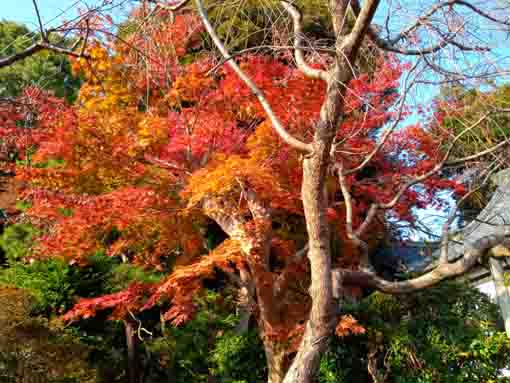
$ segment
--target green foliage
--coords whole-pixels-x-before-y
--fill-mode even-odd
[[[65,330],[51,325],[44,317],[31,317],[32,297],[24,290],[0,285],[0,304],[2,308],[0,312],[0,357],[0,381],[12,381],[15,377],[24,381],[41,381],[55,383],[61,382],[76,383],[91,383],[96,382],[96,372],[87,363],[90,348],[80,343],[78,339]]]
[[[447,132],[449,138],[444,140],[444,151],[451,146],[453,137],[457,137],[451,150],[451,158],[461,158],[476,154],[493,147],[507,139],[510,132],[510,119],[508,113],[494,113],[487,115],[488,111],[507,110],[510,106],[510,85],[492,86],[484,86],[477,89],[464,89],[460,87],[449,87],[442,89],[438,116],[440,121],[439,130]],[[479,190],[473,192],[463,204],[463,208],[466,218],[480,211],[488,202],[496,186],[488,183]],[[486,165],[491,164],[491,171],[495,175],[498,171],[510,168],[510,158],[506,147],[502,147],[489,157],[478,159],[478,161],[489,161]],[[497,165],[494,161],[494,157],[498,159]]]
[[[236,2],[225,2],[220,6],[210,7],[209,16],[218,34],[229,49],[236,50],[246,49],[251,47],[281,45],[292,45],[290,40],[291,34],[290,24],[286,21],[287,15],[277,0],[243,0],[242,5]],[[331,31],[326,2],[313,0],[299,0],[294,3],[303,11],[303,31],[315,37],[326,37]]]
[[[8,262],[8,268],[0,270],[0,283],[17,287],[29,291],[34,297],[33,308],[34,313],[60,313],[71,308],[75,301],[75,296],[88,297],[113,291],[110,279],[114,269],[118,266],[118,261],[100,252],[90,257],[89,264],[84,267],[73,267],[64,260],[60,259],[54,259],[42,261],[36,260],[28,263],[23,259],[29,254],[38,233],[36,228],[28,224],[14,224],[6,228],[0,239],[0,246],[5,252]]]
[[[292,23],[289,16],[283,8],[278,0],[244,0],[240,2],[224,2],[220,5],[214,3],[208,10],[209,17],[218,35],[230,51],[238,51],[256,48],[257,53],[266,51],[270,54],[274,54],[274,46],[288,47],[293,45]],[[310,40],[325,46],[327,42],[332,43],[334,36],[327,3],[319,0],[298,0],[293,2],[302,12],[302,31]],[[363,53],[354,67],[362,72],[372,73],[375,66],[375,58],[379,55],[363,46]],[[215,47],[205,33],[203,37],[204,42],[203,48],[208,51],[214,51]],[[354,19],[349,12],[346,22],[346,33],[353,24]],[[182,65],[193,59],[193,54],[182,57]],[[214,2],[206,1],[206,5]]]
[[[73,291],[69,278],[70,271],[68,266],[63,261],[55,260],[44,262],[39,261],[28,264],[23,262],[23,258],[28,255],[38,234],[38,230],[30,224],[15,224],[5,228],[0,238],[0,245],[6,256],[9,267],[0,271],[0,283],[17,287],[28,291],[33,297],[33,311],[40,312],[53,309],[62,309],[70,305]]]
[[[87,266],[81,267],[72,267],[71,283],[76,287],[75,294],[80,297],[94,297],[101,294],[106,294],[113,291],[111,281],[112,273],[119,264],[118,259],[107,256],[104,252],[100,251],[89,257]]]
[[[107,321],[105,317],[101,316],[77,323],[70,326],[68,331],[83,344],[90,348],[90,353],[87,359],[89,365],[97,370],[97,383],[111,383],[120,382],[124,383],[126,380],[126,347],[123,323],[118,321]]]
[[[64,167],[65,163],[65,161],[61,159],[48,159],[47,161],[35,163],[30,163],[31,159],[30,159],[23,163],[23,161],[18,161],[18,164],[23,165],[29,165],[29,164],[35,168],[53,168]]]
[[[43,262],[37,260],[31,264],[17,263],[11,264],[10,267],[2,271],[0,275],[0,283],[13,286],[27,290],[35,297],[32,309],[34,313],[51,312],[62,312],[72,306],[75,287],[72,283],[72,272],[70,267],[64,262],[60,260],[51,260]]]
[[[365,335],[348,337],[341,342],[337,340],[321,362],[320,382],[327,383],[349,381],[370,381],[367,371],[369,350],[378,350],[373,357],[377,359],[377,366],[383,372],[388,372],[388,382],[401,383],[416,383],[451,382],[459,383],[496,381],[504,369],[510,367],[510,340],[500,329],[498,308],[485,295],[474,289],[461,284],[448,282],[429,290],[399,297],[375,293],[361,302],[358,306],[350,308],[351,312],[368,331]]]
[[[107,289],[113,292],[120,291],[128,287],[134,281],[145,283],[156,283],[161,281],[165,274],[144,268],[143,267],[125,263],[118,265],[112,269],[111,275],[108,281],[108,285]]]
[[[169,329],[165,333],[169,339],[169,341],[175,345],[173,351],[173,367],[175,376],[177,382],[206,382],[209,374],[209,368],[208,363],[209,353],[212,347],[211,343],[211,339],[215,339],[220,333],[233,328],[236,322],[235,318],[229,312],[228,307],[231,307],[232,302],[228,299],[221,305],[216,306],[217,302],[222,299],[219,294],[211,292],[204,297],[199,299],[197,302],[201,309],[193,320],[182,327]]]
[[[19,94],[25,86],[32,85],[36,85],[42,88],[54,91],[57,96],[61,97],[65,97],[70,100],[75,100],[80,81],[71,75],[71,67],[67,58],[63,55],[48,51],[42,51],[35,55],[27,58],[5,68],[0,69],[0,97],[11,96],[15,96]],[[25,26],[16,22],[6,21],[0,21],[0,51],[2,57],[11,55],[21,51],[31,45],[37,36]],[[58,37],[54,37],[56,43],[60,43],[62,39]]]
[[[503,369],[510,367],[510,340],[500,331],[497,307],[478,291],[458,283],[444,283],[437,287],[426,291],[399,297],[375,293],[354,306],[345,306],[346,314],[352,314],[367,330],[366,334],[334,340],[332,346],[321,361],[319,383],[346,382],[372,382],[367,370],[370,350],[378,350],[372,356],[377,362],[379,370],[388,374],[389,383],[482,382],[495,381]],[[179,328],[169,328],[160,322],[158,313],[153,310],[141,313],[137,317],[155,334],[138,345],[147,382],[159,382],[174,377],[176,382],[206,382],[213,376],[220,383],[252,383],[264,381],[266,372],[264,353],[261,341],[253,330],[242,334],[234,332],[239,318],[232,314],[235,310],[234,294],[224,289],[220,293],[211,291],[195,301],[199,311],[194,319]],[[1,283],[23,288],[33,296],[30,301],[30,313],[53,315],[70,308],[77,296],[90,297],[121,290],[133,281],[156,282],[163,276],[132,265],[122,264],[116,259],[99,252],[89,258],[89,264],[84,267],[74,267],[61,260],[53,260],[28,264],[19,261],[29,252],[38,231],[30,225],[17,224],[6,228],[0,242],[8,257],[10,267],[0,272]],[[79,343],[90,348],[88,360],[97,371],[103,382],[122,382],[125,377],[125,341],[121,322],[105,322],[105,317],[99,316],[73,325],[69,330]]]
[[[255,331],[250,331],[241,335],[237,334],[233,331],[229,331],[218,338],[214,348],[210,354],[209,359],[213,366],[212,371],[215,376],[221,377],[221,382],[230,383],[244,383],[264,381],[265,375],[265,356],[260,339]]]
[[[4,251],[5,255],[9,262],[14,262],[21,259],[27,255],[32,245],[34,239],[38,233],[37,229],[33,226],[29,224],[14,224],[5,228],[4,231],[0,237],[0,248]],[[26,206],[20,204],[16,206],[21,208]]]
[[[331,346],[323,356],[320,363],[318,383],[344,383],[357,382],[361,383],[370,381],[367,372],[367,354],[364,344],[360,344],[358,338],[353,342],[349,339],[342,343],[338,339],[334,339]]]
[[[23,212],[29,209],[32,205],[32,203],[28,201],[22,200],[20,200],[16,202],[15,208]]]
[[[203,297],[197,299],[196,303],[199,307],[199,311],[195,318],[179,328],[162,328],[163,336],[155,338],[145,343],[146,350],[150,355],[150,363],[145,366],[151,377],[150,383],[163,381],[172,375],[177,383],[199,382],[208,382],[212,375],[217,381],[224,383],[257,382],[265,380],[265,362],[264,353],[261,342],[256,333],[251,331],[243,334],[236,334],[234,330],[239,318],[231,314],[234,303],[231,294],[221,294],[210,291]]]

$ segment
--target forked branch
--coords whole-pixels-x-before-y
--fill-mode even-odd
[[[291,3],[282,0],[281,3],[284,8],[290,15],[293,21],[294,33],[294,44],[295,58],[298,69],[306,76],[313,79],[320,79],[324,81],[328,80],[327,72],[323,70],[314,68],[307,64],[304,55],[302,47],[303,43],[302,20],[302,15],[299,9]]]
[[[350,52],[352,49],[356,50],[360,45],[367,32],[370,28],[370,25],[381,0],[365,0],[362,7],[359,11],[356,16],[357,16],[355,23],[350,33],[347,37],[342,44],[342,50]]]
[[[429,55],[438,52],[447,46],[452,45],[463,51],[489,51],[487,47],[464,45],[455,39],[462,28],[458,27],[447,35],[440,34],[442,40],[435,44],[425,47],[412,49],[404,48],[398,44],[403,40],[409,40],[414,32],[424,26],[430,26],[431,22],[431,17],[440,10],[449,7],[456,5],[460,5],[468,8],[482,17],[500,25],[510,25],[508,21],[498,19],[467,2],[458,0],[450,0],[433,5],[425,14],[416,19],[416,21],[404,30],[399,33],[393,38],[384,38],[380,37],[379,33],[373,26],[369,26],[366,33],[376,46],[385,51],[411,56],[418,56]],[[355,15],[359,15],[362,11],[358,0],[351,0],[351,7]]]
[[[465,245],[468,249],[462,258],[455,262],[439,264],[435,269],[419,277],[404,281],[389,281],[374,274],[360,271],[341,270],[344,285],[367,287],[374,288],[382,292],[392,294],[400,294],[407,293],[431,287],[444,280],[462,275],[475,265],[478,260],[488,251],[494,247],[501,245],[506,247],[510,247],[510,227],[505,227],[500,234],[492,235],[482,238],[470,245]]]
[[[253,81],[244,72],[234,60],[230,60],[230,54],[210,23],[206,10],[202,1],[200,0],[195,0],[196,6],[205,28],[215,45],[226,60],[227,58],[227,63],[236,73],[239,77],[248,87],[257,98],[272,123],[275,130],[283,141],[290,145],[292,147],[302,152],[309,153],[312,151],[312,146],[299,140],[291,135],[284,127],[279,119],[276,115],[267,99],[263,93]]]

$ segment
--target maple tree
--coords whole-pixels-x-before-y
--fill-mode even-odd
[[[232,274],[240,273],[246,316],[255,315],[269,360],[276,363],[270,373],[282,376],[288,357],[298,344],[309,304],[296,296],[289,287],[309,272],[304,257],[293,259],[297,244],[303,247],[305,230],[300,195],[302,177],[301,160],[277,137],[252,93],[228,67],[222,67],[216,80],[205,74],[215,64],[213,58],[205,53],[190,65],[179,65],[176,60],[184,55],[200,31],[198,20],[188,14],[176,17],[175,23],[155,32],[149,77],[140,77],[140,62],[135,49],[119,43],[113,56],[97,43],[87,51],[93,61],[76,60],[73,67],[85,77],[76,106],[71,106],[35,90],[31,104],[37,111],[38,124],[26,136],[37,150],[31,157],[31,163],[17,168],[17,177],[29,185],[22,195],[32,203],[26,214],[47,228],[32,257],[63,257],[74,263],[86,264],[88,256],[105,247],[110,256],[121,256],[124,260],[172,274],[158,286],[134,283],[129,289],[110,296],[82,300],[64,318],[88,317],[101,310],[114,309],[113,318],[126,319],[130,313],[150,308],[164,299],[171,300],[171,308],[163,317],[178,325],[192,317],[195,309],[194,298],[203,288],[202,281],[214,275],[216,268]],[[351,82],[352,93],[347,102],[349,116],[337,135],[351,137],[345,144],[345,150],[353,153],[347,158],[339,154],[349,166],[356,166],[375,145],[373,134],[396,115],[387,111],[398,97],[394,91],[403,68],[393,57],[382,58],[373,76],[365,75]],[[322,82],[308,79],[283,59],[252,55],[241,59],[240,63],[265,91],[270,102],[280,100],[277,112],[294,133],[304,139],[311,134],[312,124],[319,114],[325,86]],[[356,185],[354,223],[358,224],[371,201],[392,194],[399,183],[376,183],[378,176],[393,179],[418,170],[401,162],[396,168],[393,158],[401,140],[395,140],[370,163],[375,173],[371,178],[348,177],[348,185]],[[327,212],[336,234],[337,252],[335,263],[343,267],[358,268],[362,253],[349,242],[343,224],[346,214],[339,185],[333,173],[327,190],[334,197]],[[205,217],[214,220],[230,238],[203,257],[196,257],[205,250],[201,234],[192,224],[204,223]],[[430,202],[438,185],[430,179],[428,193],[408,192],[393,212],[401,218],[410,218],[410,208]],[[405,149],[432,156],[435,149],[418,126],[411,131],[417,143]],[[338,334],[360,331],[351,317],[339,320]],[[172,272],[165,260],[173,252],[178,266]],[[384,219],[371,227],[384,234]],[[138,35],[132,35],[131,42],[136,48],[140,43]],[[145,96],[145,90],[157,87],[160,92]],[[176,41],[180,46],[168,51],[169,42]],[[147,103],[144,111],[139,108],[139,102]],[[296,223],[293,228],[288,222],[291,216]],[[165,93],[163,84],[171,84]]]
[[[206,30],[219,49],[223,49],[198,1],[199,17],[188,10],[176,15],[173,23],[158,21],[149,29],[129,34],[124,41],[90,42],[85,54],[73,60],[73,70],[85,79],[77,101],[73,106],[33,87],[25,92],[26,101],[20,108],[14,104],[2,111],[4,141],[17,149],[20,159],[16,167],[17,178],[24,183],[23,197],[31,204],[25,213],[43,232],[30,258],[60,257],[73,264],[86,265],[89,257],[101,249],[125,262],[168,273],[162,282],[149,284],[135,282],[126,289],[106,296],[81,300],[63,317],[67,320],[90,317],[102,310],[112,310],[111,318],[125,321],[129,341],[134,339],[132,316],[161,304],[164,319],[179,325],[191,319],[197,308],[195,299],[204,289],[204,281],[220,272],[230,276],[238,289],[242,325],[247,326],[253,316],[264,346],[270,382],[309,381],[328,336],[336,326],[338,336],[366,331],[352,317],[340,315],[332,303],[343,295],[360,295],[360,288],[367,286],[398,293],[432,285],[447,276],[462,273],[462,267],[444,265],[444,273],[401,284],[378,280],[370,268],[368,256],[377,243],[377,235],[384,236],[387,217],[411,221],[413,208],[440,202],[436,193],[449,187],[462,195],[464,187],[438,174],[451,153],[443,149],[441,139],[419,124],[393,132],[407,111],[398,105],[398,88],[402,73],[411,70],[390,53],[378,55],[374,72],[354,75],[341,69],[354,61],[378,1],[368,1],[361,10],[352,5],[356,18],[351,31],[345,35],[337,17],[332,24],[338,36],[352,36],[333,62],[325,54],[315,63],[307,63],[299,46],[299,12],[290,4],[282,3],[294,20],[296,39],[296,64],[290,52],[279,55],[248,54],[218,62],[211,51],[200,50],[200,35]],[[207,243],[207,225],[214,222],[227,238],[217,247]],[[333,292],[333,268],[340,270],[346,285]],[[30,114],[30,127],[19,124]],[[419,183],[420,191],[411,187]]]

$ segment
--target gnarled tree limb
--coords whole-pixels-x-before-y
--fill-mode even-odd
[[[400,294],[407,293],[427,288],[433,286],[446,279],[459,276],[469,271],[484,254],[495,246],[500,245],[507,247],[510,246],[510,227],[506,227],[500,234],[491,235],[480,239],[470,245],[466,245],[467,249],[463,257],[455,262],[439,264],[435,269],[419,277],[404,281],[388,281],[372,273],[368,273],[360,271],[341,270],[344,285],[367,287],[374,288],[382,292],[390,294]]]

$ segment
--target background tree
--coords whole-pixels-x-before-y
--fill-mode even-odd
[[[18,96],[26,86],[35,86],[54,92],[56,96],[67,98],[71,100],[75,98],[79,83],[77,78],[72,75],[69,61],[66,55],[50,51],[44,51],[29,57],[22,61],[15,63],[0,70],[0,80],[2,84],[0,88],[0,96],[1,98]],[[14,55],[24,50],[30,46],[33,39],[36,39],[37,33],[32,31],[25,26],[14,22],[6,21],[0,21],[0,50],[3,56],[9,56]],[[61,44],[65,46],[72,46],[71,42],[68,41]],[[54,42],[60,44],[60,40]]]
[[[444,87],[441,97],[438,101],[438,110],[433,117],[434,121],[433,126],[436,131],[447,131],[451,140],[469,127],[469,131],[459,137],[453,150],[457,156],[469,156],[481,151],[486,150],[498,142],[506,140],[508,136],[508,111],[509,101],[508,96],[509,88],[505,85],[497,86],[493,84],[487,84],[484,89],[463,89],[459,87]],[[489,168],[492,175],[507,169],[510,165],[506,149],[502,147],[489,156],[476,159],[457,170],[457,173],[466,172],[466,177],[476,184],[476,172],[481,173],[482,169]],[[467,218],[472,217],[486,205],[494,188],[494,183],[488,183],[478,191],[470,196],[469,200],[465,202],[465,209],[469,209]]]
[[[19,376],[25,376],[25,379],[36,379],[51,382],[67,380],[86,382],[96,382],[96,372],[87,364],[87,359],[90,349],[85,345],[80,343],[70,333],[51,326],[44,318],[30,316],[32,298],[27,292],[19,289],[2,285],[0,289],[0,298],[3,308],[0,318],[2,329],[0,335],[3,341],[0,347],[0,375],[4,381],[8,381]]]

